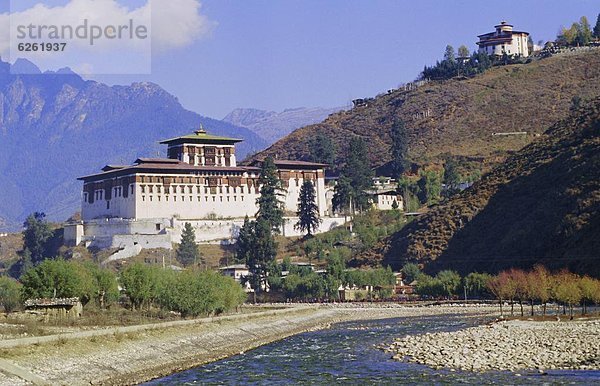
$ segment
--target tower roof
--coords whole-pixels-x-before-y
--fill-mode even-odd
[[[231,138],[209,134],[201,126],[199,130],[197,130],[190,134],[161,141],[160,140],[160,144],[176,145],[185,143],[200,144],[234,144],[243,141],[242,139]]]

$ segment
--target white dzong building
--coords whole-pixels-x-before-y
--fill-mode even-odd
[[[72,245],[82,241],[100,248],[134,246],[141,248],[170,247],[170,243],[179,241],[181,228],[185,222],[190,222],[196,228],[197,240],[206,242],[234,238],[245,216],[254,217],[258,209],[256,201],[260,194],[259,178],[261,161],[257,161],[248,166],[238,166],[234,146],[242,140],[211,135],[202,129],[191,134],[162,141],[167,147],[167,158],[140,158],[132,165],[107,165],[98,173],[79,178],[83,183],[82,208],[82,223],[65,228],[65,240]],[[311,180],[315,187],[320,216],[328,217],[325,190],[325,164],[311,162],[280,160],[276,159],[275,163],[285,191],[282,199],[287,216],[294,217],[297,210],[300,188],[304,180]],[[323,231],[340,224],[336,221],[327,221],[323,222]],[[283,231],[289,235],[294,232],[291,218]]]
[[[484,53],[488,55],[502,56],[506,54],[509,56],[518,56],[527,57],[530,55],[528,45],[529,32],[517,31],[513,30],[513,25],[509,24],[503,20],[500,24],[495,26],[495,31],[477,36],[479,40],[478,44],[480,53]]]

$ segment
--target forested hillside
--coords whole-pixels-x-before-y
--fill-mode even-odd
[[[400,268],[405,262],[417,262],[431,271],[448,268],[462,272],[495,271],[514,266],[529,267],[540,262],[550,268],[567,267],[576,272],[600,276],[600,96],[577,109],[567,118],[552,126],[539,138],[513,155],[469,189],[432,208],[428,213],[419,218],[391,237],[385,249],[385,262]]]

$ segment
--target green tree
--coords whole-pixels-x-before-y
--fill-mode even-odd
[[[36,265],[48,258],[53,257],[48,255],[48,241],[52,238],[53,233],[49,225],[45,219],[46,215],[43,213],[37,212],[28,216],[23,225],[25,229],[23,230],[24,252],[28,251],[32,264]]]
[[[353,191],[350,179],[342,174],[336,184],[334,190],[334,195],[332,200],[332,204],[334,212],[349,214],[350,212],[350,206],[352,201],[353,195]]]
[[[300,218],[294,227],[302,232],[306,232],[309,237],[317,230],[321,222],[319,215],[319,209],[316,200],[316,194],[314,186],[310,180],[305,180],[302,185],[300,191],[297,216]]]
[[[128,266],[121,272],[120,281],[122,287],[125,294],[130,300],[133,309],[141,309],[144,303],[150,305],[150,301],[157,297],[157,283],[155,271],[149,266],[139,263],[135,263]]]
[[[408,167],[407,157],[408,145],[406,130],[403,120],[396,118],[393,123],[390,131],[391,143],[391,151],[392,159],[391,166],[393,177],[397,179],[401,177]]]
[[[592,31],[589,23],[587,17],[582,16],[579,23],[577,25],[577,34],[576,41],[578,45],[585,45],[589,44],[592,39]]]
[[[193,264],[195,264],[201,260],[201,257],[199,249],[195,239],[196,235],[194,229],[190,223],[186,222],[183,229],[182,233],[181,242],[178,248],[176,257],[179,262],[186,266]]]
[[[421,191],[422,199],[422,203],[430,204],[438,202],[441,194],[442,186],[442,174],[432,170],[421,172],[421,178],[418,183]]]
[[[0,304],[3,308],[5,313],[10,313],[17,309],[20,305],[20,297],[21,287],[20,283],[13,279],[8,277],[0,277]]]
[[[458,170],[458,164],[455,160],[450,158],[446,162],[444,166],[444,182],[448,187],[457,188],[460,183],[462,182],[462,178]]]
[[[464,279],[464,284],[466,289],[471,296],[475,296],[479,297],[484,296],[488,293],[487,289],[488,289],[487,285],[492,276],[486,273],[480,273],[474,272],[467,275]]]
[[[46,260],[37,266],[29,270],[21,277],[22,286],[22,294],[24,299],[43,298],[71,298],[75,297],[79,298],[84,305],[92,298],[95,291],[94,282],[89,273],[84,267],[77,263],[62,260]]]
[[[275,233],[279,233],[283,222],[283,214],[284,216],[283,204],[280,200],[283,190],[282,183],[278,176],[276,166],[272,157],[268,157],[262,162],[259,183],[261,186],[260,195],[256,202],[259,207],[257,215],[257,219],[262,219],[267,222]]]
[[[443,270],[436,275],[436,279],[439,280],[440,284],[443,289],[444,295],[450,297],[458,294],[458,291],[461,283],[461,279],[460,275],[456,272],[451,270]]]
[[[249,268],[251,285],[255,292],[261,292],[266,284],[267,277],[271,267],[275,259],[277,251],[277,245],[274,239],[271,226],[265,219],[259,218],[253,224],[253,232],[251,249],[248,255],[247,264]]]
[[[404,281],[407,284],[409,284],[418,279],[418,278],[422,273],[420,268],[418,264],[412,263],[407,263],[402,267],[401,271],[403,275]]]
[[[100,267],[94,264],[90,263],[84,266],[94,280],[92,287],[94,298],[97,303],[101,308],[105,308],[109,304],[117,300],[119,296],[119,292],[117,279],[114,273],[108,269]]]
[[[449,45],[447,45],[445,49],[444,57],[444,61],[446,61],[449,63],[454,64],[456,61],[456,57],[455,52],[453,46]]]
[[[458,49],[458,57],[461,58],[468,58],[470,57],[470,53],[468,48],[464,45],[461,45]]]
[[[593,30],[593,37],[597,39],[600,39],[600,12],[597,17],[597,20]]]
[[[354,210],[363,211],[369,207],[369,197],[367,191],[372,185],[373,172],[368,161],[368,154],[365,142],[359,137],[355,137],[350,140],[349,151],[347,161],[342,170],[338,184],[340,187],[334,194],[334,201],[344,206],[346,200],[348,200],[348,205]]]
[[[236,257],[237,261],[246,263],[248,261],[250,253],[251,253],[254,241],[253,242],[254,232],[254,223],[249,220],[248,216],[246,216],[243,225],[240,229],[236,243]]]
[[[335,149],[335,145],[329,136],[322,132],[318,132],[316,136],[312,137],[308,143],[310,160],[314,162],[322,163],[330,165],[334,164],[336,151]]]

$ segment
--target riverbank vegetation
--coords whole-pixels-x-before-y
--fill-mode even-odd
[[[128,266],[118,275],[107,269],[101,268],[94,264],[59,259],[44,261],[37,266],[29,269],[20,279],[21,284],[9,278],[0,278],[0,301],[6,312],[18,309],[25,299],[48,298],[78,298],[84,307],[91,303],[102,311],[118,303],[135,311],[151,313],[153,309],[165,312],[175,312],[183,317],[219,314],[236,308],[246,300],[246,295],[241,286],[232,279],[211,271],[189,270],[180,272],[137,263]]]

